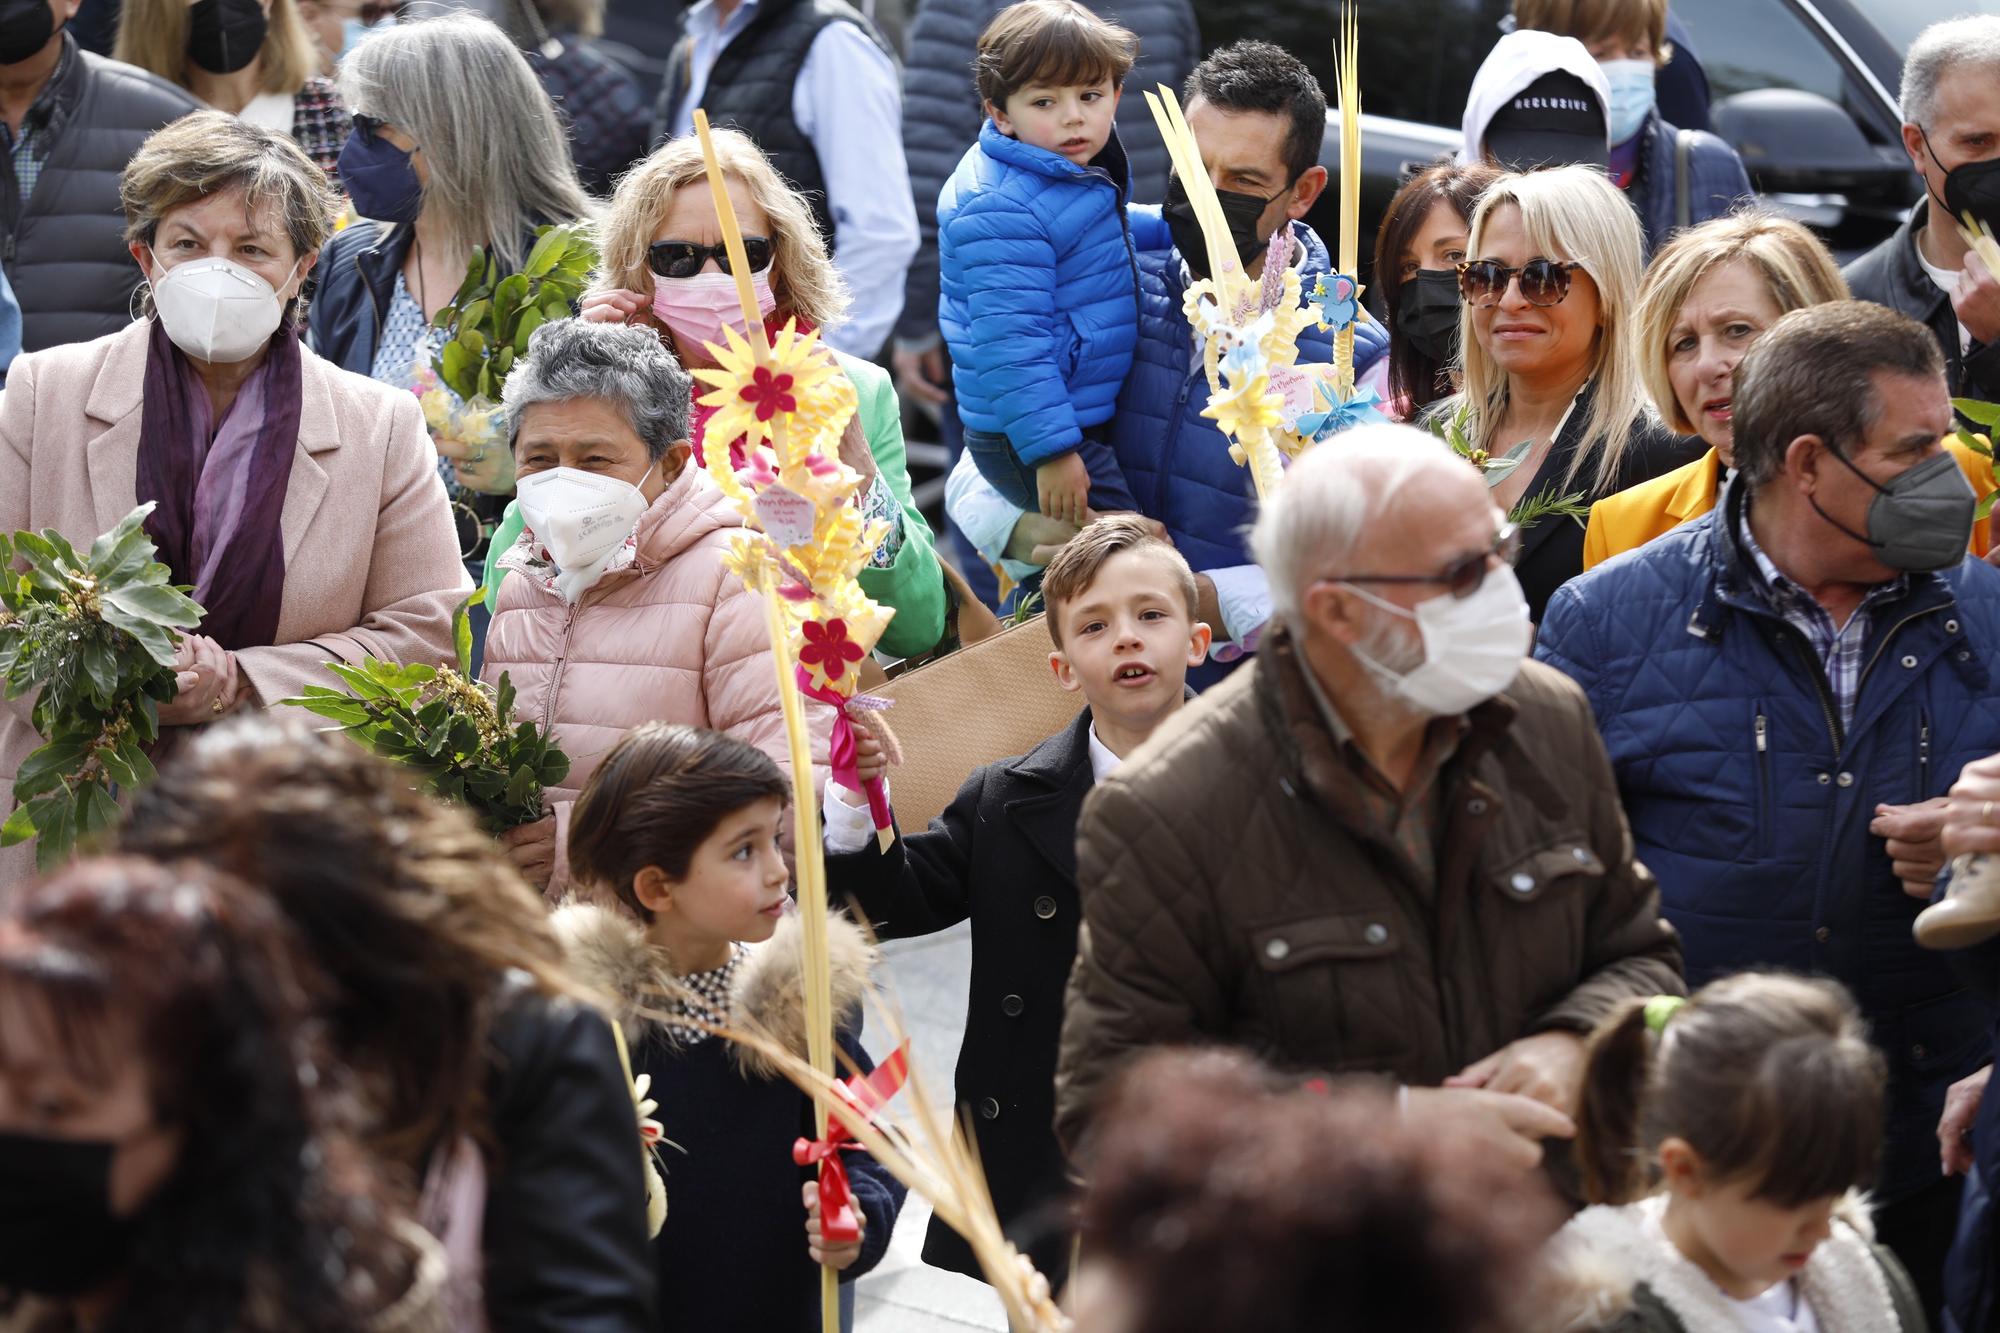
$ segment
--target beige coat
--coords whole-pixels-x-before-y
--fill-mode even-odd
[[[281,516],[287,575],[275,646],[239,650],[235,659],[259,706],[268,706],[312,683],[338,685],[322,668],[330,660],[452,661],[450,622],[453,609],[469,592],[448,502],[436,471],[436,458],[414,397],[347,372],[302,349],[299,442]],[[133,509],[149,325],[142,321],[103,339],[21,355],[11,366],[0,414],[0,532],[53,527],[81,549]],[[0,808],[10,809],[13,774],[40,739],[28,723],[26,697],[0,708]],[[23,876],[33,863],[25,847],[0,850],[0,885]]]

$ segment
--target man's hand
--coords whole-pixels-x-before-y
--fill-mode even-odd
[[[552,875],[555,853],[555,817],[549,814],[540,820],[502,832],[499,841],[505,853],[525,880],[538,890],[546,892]]]
[[[942,410],[947,401],[950,382],[950,368],[941,337],[933,335],[933,340],[919,350],[910,349],[899,339],[893,347],[891,361],[899,392],[934,409]]]
[[[1026,512],[1016,523],[1003,554],[1006,559],[1045,567],[1057,551],[1081,530],[1080,525],[1049,518],[1039,513]]]
[[[808,1182],[803,1185],[803,1198],[807,1213],[806,1229],[810,1257],[814,1263],[840,1271],[849,1268],[859,1259],[867,1223],[857,1209],[856,1220],[861,1236],[852,1242],[833,1245],[826,1244],[821,1237],[821,1222],[818,1183]]]
[[[1542,1140],[1574,1138],[1575,1126],[1569,1117],[1530,1097],[1476,1088],[1408,1088],[1405,1115],[1411,1121],[1439,1135],[1453,1135],[1474,1144],[1483,1154],[1526,1173],[1542,1163]]]
[[[1036,465],[1040,510],[1044,516],[1064,521],[1080,527],[1085,523],[1088,509],[1088,495],[1091,481],[1088,470],[1079,453],[1073,451]]]
[[[1926,902],[1931,897],[1935,878],[1946,860],[1941,837],[1947,806],[1947,798],[1940,797],[1910,805],[1878,805],[1869,832],[1885,839],[1893,870],[1908,895]]]
[[[2000,277],[1993,274],[1975,251],[1967,250],[1963,269],[1953,290],[1951,300],[1958,321],[1980,344],[1990,344],[2000,339]]]
[[[1520,1038],[1444,1081],[1448,1089],[1482,1089],[1494,1093],[1514,1094],[1532,1099],[1568,1117],[1574,1112],[1580,1085],[1584,1054],[1584,1040],[1577,1034],[1564,1031],[1549,1031]]]
[[[2000,853],[2000,754],[1969,762],[1951,789],[1940,839],[1944,856],[1950,858],[1975,853]]]
[[[1949,1087],[1937,1133],[1940,1145],[1942,1173],[1947,1176],[1964,1174],[1973,1164],[1970,1136],[1993,1068],[1990,1064]]]

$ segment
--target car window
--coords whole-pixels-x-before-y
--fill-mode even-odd
[[[1453,128],[1460,125],[1471,78],[1500,35],[1499,21],[1510,10],[1510,0],[1357,0],[1361,42],[1360,74],[1363,110],[1371,114]],[[1204,43],[1211,49],[1242,37],[1259,37],[1292,52],[1312,69],[1333,102],[1335,8],[1319,4],[1246,5],[1240,0],[1195,0]]]
[[[1716,101],[1740,92],[1766,88],[1790,88],[1815,93],[1841,106],[1848,102],[1844,69],[1816,32],[1778,0],[1673,0],[1673,11],[1687,27]]]
[[[1979,0],[1901,0],[1850,0],[1880,31],[1898,53],[1907,52],[1919,33],[1931,24],[1978,11]],[[1674,0],[1677,9],[1681,0]]]

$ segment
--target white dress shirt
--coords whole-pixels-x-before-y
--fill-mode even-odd
[[[792,110],[797,125],[813,144],[826,185],[828,211],[834,221],[836,264],[854,297],[845,320],[824,337],[837,350],[866,359],[878,354],[901,312],[906,272],[919,244],[918,226],[902,144],[900,77],[892,59],[852,23],[834,21],[816,34],[794,84]],[[745,0],[718,22],[715,0],[702,0],[685,14],[685,30],[693,37],[687,92],[674,114],[674,135],[693,133],[692,114],[706,94],[706,83],[719,55],[756,15],[760,0]]]

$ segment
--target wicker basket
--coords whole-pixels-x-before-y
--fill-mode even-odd
[[[905,760],[889,774],[899,826],[919,831],[947,807],[969,775],[982,764],[1024,754],[1074,721],[1081,706],[1080,696],[1061,690],[1047,661],[1052,647],[1043,616],[1038,616],[920,667],[872,691],[896,702],[886,716],[901,744]]]

